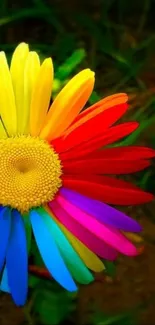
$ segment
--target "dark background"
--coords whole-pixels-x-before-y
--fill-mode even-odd
[[[31,49],[38,51],[42,59],[51,55],[54,61],[55,73],[54,94],[56,94],[71,76],[83,68],[88,67],[96,71],[96,84],[94,93],[90,100],[90,104],[104,96],[117,92],[125,92],[129,93],[130,108],[125,120],[140,120],[140,128],[127,140],[126,144],[146,144],[155,148],[155,0],[99,0],[91,1],[81,0],[77,1],[73,0],[66,1],[60,0],[0,0],[0,49],[6,52],[9,60],[16,45],[21,41],[29,42]],[[154,223],[155,217],[155,203],[151,204],[134,208],[130,207],[126,210],[129,215],[138,219],[144,228],[143,236],[145,243],[145,249],[142,255],[135,259],[120,257],[116,265],[107,264],[107,273],[98,277],[95,283],[87,287],[82,287],[76,297],[69,297],[52,283],[50,284],[41,279],[31,278],[30,286],[37,295],[37,299],[33,300],[31,296],[27,306],[23,309],[16,308],[8,295],[0,294],[0,325],[45,324],[57,324],[61,321],[74,324],[91,324],[104,325],[113,324],[118,325],[155,324],[154,316],[155,296],[155,227]],[[155,193],[155,176],[154,162],[150,169],[133,177],[130,181],[135,181],[143,188]]]

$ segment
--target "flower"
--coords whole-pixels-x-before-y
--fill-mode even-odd
[[[142,227],[136,222],[110,205],[128,205],[145,203],[151,201],[153,196],[126,182],[111,176],[111,174],[118,175],[135,172],[143,169],[151,165],[149,159],[155,156],[155,152],[151,149],[137,146],[125,147],[107,147],[111,144],[133,132],[138,126],[138,122],[131,122],[114,125],[127,110],[127,95],[122,93],[110,96],[81,112],[93,90],[94,84],[94,73],[88,69],[83,70],[70,80],[66,86],[62,89],[50,107],[50,102],[53,77],[53,66],[51,58],[45,59],[41,65],[37,53],[30,51],[27,44],[21,43],[15,50],[9,67],[4,53],[0,52],[0,114],[1,118],[0,131],[0,238],[0,270],[3,271],[0,290],[9,291],[17,305],[23,305],[27,300],[28,277],[28,255],[27,222],[31,226],[40,253],[47,269],[55,280],[66,289],[70,291],[77,291],[76,281],[83,284],[89,283],[94,280],[91,271],[100,273],[104,268],[104,264],[98,257],[113,260],[121,253],[130,256],[136,256],[137,250],[125,232],[140,232]]]

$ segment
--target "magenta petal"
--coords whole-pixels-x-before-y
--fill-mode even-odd
[[[103,258],[107,259],[108,260],[112,260],[116,259],[117,255],[117,251],[102,241],[93,234],[88,230],[84,228],[77,222],[73,219],[71,217],[55,200],[51,202],[50,201],[49,206],[54,214],[61,223],[76,237],[86,246],[96,254]]]
[[[65,198],[85,212],[92,215],[93,216],[99,221],[103,223],[124,231],[133,232],[139,232],[142,230],[141,226],[137,222],[126,215],[122,212],[108,205],[96,200],[92,199],[91,199],[76,192],[65,188],[61,188],[60,192]]]
[[[89,231],[94,235],[100,239],[101,241],[105,242],[110,246],[122,253],[126,255],[128,255],[132,256],[137,255],[137,251],[134,245],[124,237],[121,233],[121,232],[110,226],[106,226],[105,224],[101,223],[97,220],[91,215],[83,211],[73,204],[60,194],[58,194],[56,200],[65,211],[69,214],[71,219],[75,220],[77,222],[83,227]]]

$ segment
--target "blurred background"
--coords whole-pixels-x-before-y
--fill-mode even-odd
[[[96,82],[95,89],[90,99],[90,105],[102,97],[118,92],[127,92],[129,96],[130,108],[125,118],[126,121],[136,120],[140,122],[140,128],[120,144],[132,145],[136,143],[150,146],[155,148],[155,17],[155,0],[149,0],[65,0],[0,0],[0,50],[6,51],[9,61],[16,45],[22,41],[29,43],[31,49],[37,51],[42,59],[51,55],[54,61],[55,75],[53,98],[70,78],[82,69],[88,67],[96,71]],[[38,276],[30,274],[30,296],[27,306],[23,309],[16,308],[7,294],[0,293],[0,325],[25,325],[80,324],[101,325],[135,325],[154,324],[155,286],[155,203],[139,207],[128,207],[125,211],[131,216],[139,220],[144,229],[143,234],[145,248],[142,254],[135,258],[119,257],[118,261],[114,264],[106,262],[106,272],[98,276],[93,284],[86,287],[81,287],[76,295],[68,294],[56,284],[45,278],[44,274]],[[142,188],[155,193],[155,163],[150,168],[129,178]],[[35,247],[32,247],[32,253],[35,257],[36,264],[41,265],[40,258]]]

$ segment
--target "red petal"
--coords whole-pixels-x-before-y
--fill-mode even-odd
[[[108,109],[114,106],[122,104],[128,101],[128,97],[127,94],[123,93],[120,93],[116,94],[108,96],[107,97],[102,99],[88,108],[84,110],[84,111],[79,114],[73,122],[72,125],[75,125],[78,121],[82,122],[87,115],[87,119],[90,114],[98,109],[98,108],[103,107],[104,111],[106,109]]]
[[[96,115],[96,116],[90,119],[76,128],[70,133],[63,137],[63,138],[60,145],[59,151],[66,151],[78,145],[80,145],[90,140],[103,134],[107,128],[108,128],[118,120],[126,111],[128,107],[128,106],[125,102],[124,104],[116,106],[113,107]]]
[[[94,152],[88,156],[90,157],[88,158],[99,159],[119,159],[133,161],[143,159],[149,159],[155,157],[155,150],[153,150],[153,149],[141,146],[125,146],[123,147],[117,147],[109,148]]]
[[[62,176],[64,187],[69,188],[78,192],[94,199],[100,200],[104,202],[109,204],[124,205],[131,205],[145,203],[153,200],[153,195],[149,193],[143,191],[134,185],[131,184],[124,181],[109,177],[105,176],[82,175],[82,179],[76,175],[72,176],[73,175]]]
[[[129,123],[124,123],[110,128],[103,134],[96,138],[94,138],[90,141],[86,143],[84,143],[67,152],[60,154],[60,158],[62,161],[65,160],[76,159],[79,157],[85,156],[98,149],[102,147],[110,144],[113,143],[135,131],[139,125],[137,122],[127,122]],[[58,141],[57,144],[55,143],[54,147],[57,152],[60,153],[60,149]]]
[[[150,165],[150,162],[148,161],[143,160],[133,161],[121,159],[95,159],[91,158],[93,159],[77,160],[65,162],[64,161],[63,167],[64,173],[67,174],[119,174],[123,174],[136,172],[142,170]]]

